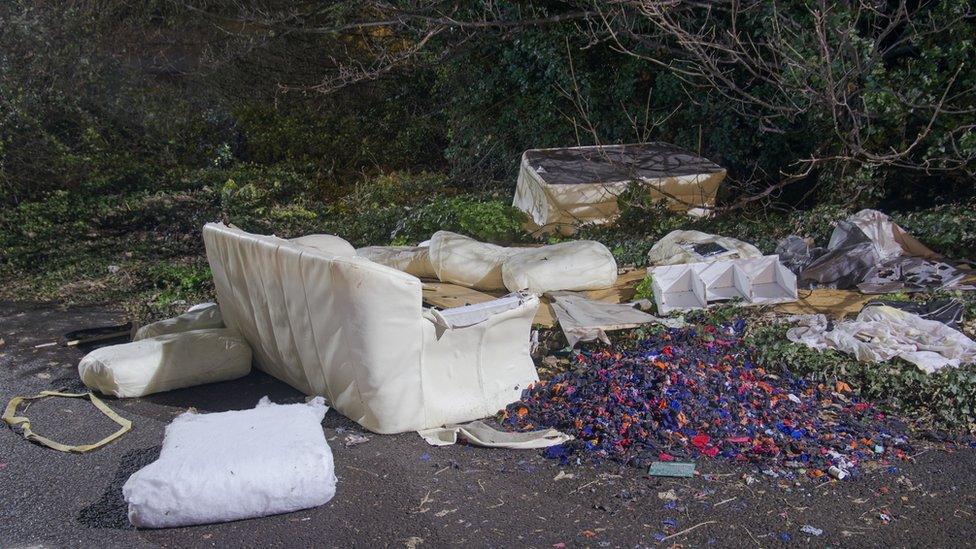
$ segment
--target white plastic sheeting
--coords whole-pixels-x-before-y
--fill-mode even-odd
[[[706,159],[667,143],[653,143],[593,146],[529,150],[523,153],[513,205],[530,216],[526,228],[534,232],[558,232],[571,235],[580,225],[609,223],[619,215],[617,200],[635,181],[645,186],[652,198],[664,200],[672,210],[701,214],[704,208],[713,206],[719,185],[725,178],[726,170]]]
[[[420,278],[436,278],[436,274],[431,263],[429,255],[429,248],[425,246],[371,246],[357,249],[357,254],[374,262],[394,268]]]
[[[536,449],[564,443],[574,438],[555,429],[551,429],[523,432],[508,432],[495,429],[481,421],[476,421],[461,425],[452,425],[420,431],[418,434],[429,444],[435,446],[445,446],[455,444],[460,436],[472,445],[493,448],[524,449]]]
[[[507,259],[502,266],[502,276],[504,284],[510,291],[523,290],[539,294],[559,290],[578,291],[610,288],[617,280],[617,264],[611,252],[603,244],[593,241],[571,241],[556,244],[522,250]]]
[[[336,491],[333,456],[320,425],[328,409],[321,397],[304,404],[276,405],[264,397],[254,409],[205,414],[188,412],[179,416],[167,427],[159,459],[131,475],[122,490],[128,509],[129,520],[136,527],[161,528],[230,521],[290,512],[322,505],[332,499]]]
[[[307,394],[325,396],[336,409],[369,430],[380,433],[399,433],[474,420],[491,415],[519,398],[523,388],[538,379],[529,351],[531,323],[540,301],[531,295],[517,308],[495,314],[479,324],[447,330],[424,313],[420,279],[361,257],[333,255],[271,236],[254,235],[213,222],[204,227],[203,235],[225,324],[238,330],[252,346],[256,366]]]
[[[138,329],[132,339],[135,341],[167,334],[178,333],[194,330],[207,329],[219,329],[225,327],[219,309],[216,303],[204,303],[193,306],[186,312],[176,317],[166,319],[149,324]]]
[[[787,336],[790,340],[818,350],[833,349],[854,355],[860,362],[880,362],[899,357],[914,364],[927,373],[933,373],[943,368],[976,362],[976,343],[961,333],[938,321],[925,319],[909,312],[886,306],[864,307],[855,320],[830,324],[824,315],[807,315],[795,318],[800,324],[788,330]]]
[[[80,361],[78,369],[81,380],[85,385],[102,393],[122,398],[140,396],[187,387],[239,378],[250,373],[252,355],[250,346],[235,329],[205,329],[178,333],[167,334],[123,344],[104,347],[93,350]]]
[[[676,230],[669,233],[653,245],[648,254],[648,264],[655,266],[716,261],[721,260],[741,259],[755,257],[762,257],[762,252],[753,245],[733,238],[715,235],[693,230]]]

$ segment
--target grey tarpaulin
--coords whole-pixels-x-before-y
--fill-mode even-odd
[[[573,437],[554,429],[550,429],[527,432],[509,432],[496,430],[480,420],[465,424],[448,426],[418,431],[419,435],[429,444],[435,446],[443,446],[455,444],[459,436],[475,446],[516,449],[532,449],[543,448],[572,440]]]
[[[857,288],[864,293],[885,293],[899,291],[917,291],[927,289],[973,289],[961,284],[965,274],[949,264],[938,261],[939,256],[910,235],[881,212],[865,209],[838,223],[833,232],[826,249],[817,248],[796,236],[790,236],[779,243],[777,249],[786,265],[798,275],[798,285],[805,288],[822,287],[842,289]]]
[[[654,316],[636,309],[633,304],[616,304],[593,300],[572,292],[551,292],[546,294],[551,300],[556,317],[571,347],[580,341],[599,340],[609,344],[606,331],[631,328],[648,323],[659,323],[671,327],[678,327],[684,324],[683,319],[665,319]]]

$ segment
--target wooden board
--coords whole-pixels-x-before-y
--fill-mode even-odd
[[[773,312],[789,314],[822,314],[837,319],[841,319],[848,316],[856,316],[866,302],[882,296],[861,294],[857,291],[847,290],[823,289],[805,290],[801,289],[798,293],[799,300],[795,302],[779,304],[773,307]]]
[[[478,303],[486,302],[506,294],[505,290],[485,292],[448,283],[425,281],[423,287],[423,300],[429,305],[444,308],[455,307]],[[614,303],[619,303],[627,301],[633,297],[636,285],[644,278],[645,273],[644,269],[636,269],[619,275],[617,281],[613,287],[605,289],[586,291],[585,295],[591,299]],[[540,307],[532,323],[544,327],[554,327],[557,323],[555,314],[548,299],[544,297],[540,299]]]
[[[805,290],[800,289],[798,301],[773,306],[771,311],[784,314],[822,314],[838,319],[857,315],[865,303],[880,296],[862,294],[856,291],[827,289]],[[505,294],[505,290],[486,292],[442,282],[425,282],[423,288],[424,302],[432,306],[447,308],[489,301]],[[613,303],[627,302],[633,298],[636,286],[645,276],[645,269],[636,269],[621,274],[613,287],[605,289],[586,291],[585,295],[592,299]],[[543,297],[538,311],[533,323],[543,327],[554,327],[557,323],[555,314],[548,299]]]

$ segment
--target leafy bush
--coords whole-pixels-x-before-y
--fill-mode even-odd
[[[393,233],[394,243],[416,242],[429,238],[431,234],[439,230],[447,230],[462,233],[479,240],[498,243],[510,243],[526,239],[522,225],[525,220],[524,214],[510,205],[508,199],[467,197],[451,197],[434,199],[410,211],[397,225]]]
[[[756,347],[761,363],[784,368],[792,372],[832,385],[837,381],[843,381],[863,397],[882,404],[891,409],[937,426],[956,429],[974,427],[976,414],[976,365],[968,365],[958,368],[947,368],[935,374],[925,374],[914,365],[898,359],[883,363],[863,363],[846,354],[830,350],[819,352],[785,339],[786,325],[774,325],[757,328],[749,334],[750,344]]]

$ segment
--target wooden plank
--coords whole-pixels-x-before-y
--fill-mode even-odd
[[[481,291],[453,284],[440,282],[424,282],[423,289],[423,299],[428,305],[444,308],[456,307],[489,301],[506,294],[506,290],[496,291]],[[585,296],[596,300],[614,303],[619,303],[630,300],[634,294],[634,288],[644,277],[645,272],[642,268],[619,275],[617,281],[613,287],[605,289],[587,291]],[[533,321],[535,325],[549,328],[557,325],[555,313],[548,299],[543,297],[540,301],[540,307]]]
[[[586,296],[591,299],[601,301],[613,303],[621,303],[629,301],[633,298],[637,284],[641,282],[645,277],[646,273],[646,269],[634,269],[619,275],[616,282],[611,288],[587,291]]]
[[[798,293],[799,301],[774,305],[773,310],[778,313],[795,314],[823,314],[838,319],[857,315],[866,302],[882,297],[877,295],[867,295],[851,290],[822,289],[806,290],[801,289]]]

